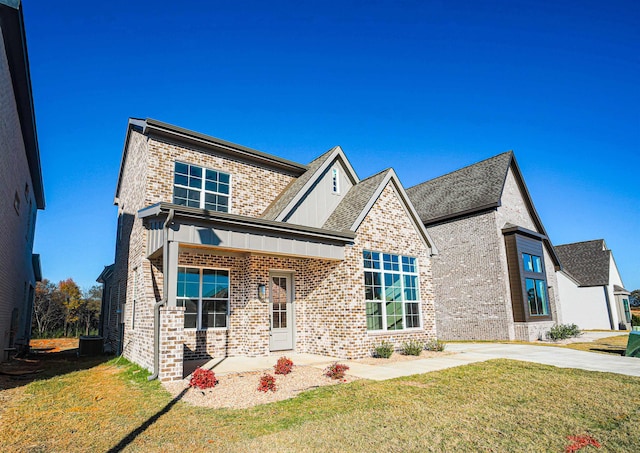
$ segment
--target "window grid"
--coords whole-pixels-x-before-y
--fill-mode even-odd
[[[175,162],[173,203],[180,205],[229,213],[230,175],[226,173],[189,164],[179,162]]]
[[[420,327],[418,279],[416,259],[412,257],[375,252],[363,250],[364,278],[366,308],[367,330],[380,330],[384,331],[401,330]]]
[[[549,315],[549,307],[542,258],[539,256],[527,253],[522,253],[522,264],[525,275],[525,282],[526,298],[530,316],[545,316]]]
[[[229,272],[225,270],[198,268],[178,267],[177,296],[177,306],[185,307],[184,327],[202,330],[210,328],[226,328],[229,303]]]

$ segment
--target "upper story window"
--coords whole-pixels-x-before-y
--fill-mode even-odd
[[[400,330],[420,327],[419,298],[419,281],[417,269],[416,258],[412,257],[368,251],[364,250],[363,255],[364,265],[367,330]]]
[[[175,163],[174,183],[173,202],[179,205],[223,212],[229,212],[230,175],[222,172],[193,165],[179,162]]]
[[[339,180],[339,170],[333,167],[332,172],[332,193],[338,194],[340,193]]]

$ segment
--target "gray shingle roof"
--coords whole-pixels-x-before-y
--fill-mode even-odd
[[[601,286],[609,284],[609,271],[611,251],[607,249],[603,239],[589,241],[561,245],[555,246],[556,252],[559,257],[564,269],[578,282],[580,286]]]
[[[294,198],[331,154],[336,149],[334,147],[311,162],[309,163],[307,171],[299,177],[291,182],[287,188],[267,207],[262,216],[264,219],[271,220],[275,220],[278,216]]]
[[[426,224],[431,224],[458,215],[471,213],[499,205],[507,173],[513,157],[513,152],[509,151],[409,188],[406,192],[417,211],[422,221]]]
[[[392,169],[386,169],[381,172],[363,180],[351,188],[323,226],[324,229],[340,231],[349,231],[387,174]]]

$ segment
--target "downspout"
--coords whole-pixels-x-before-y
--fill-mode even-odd
[[[611,330],[615,330],[611,307],[608,292],[608,285],[604,285],[603,287],[607,309],[610,325]]]
[[[160,320],[160,308],[168,303],[168,285],[169,261],[168,256],[169,250],[168,245],[169,225],[174,216],[174,209],[170,209],[168,216],[163,225],[164,242],[163,247],[163,299],[154,304],[154,338],[153,343],[154,355],[153,372],[148,378],[149,381],[157,379],[159,374],[159,364]]]

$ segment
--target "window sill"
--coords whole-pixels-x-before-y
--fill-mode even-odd
[[[373,336],[392,335],[400,335],[413,333],[420,332],[424,332],[424,329],[421,327],[417,328],[413,328],[400,330],[386,330],[388,331],[381,330],[375,330],[367,331],[367,335]]]
[[[206,332],[211,331],[215,332],[216,331],[223,332],[228,330],[227,326],[223,328],[221,327],[217,327],[219,328],[207,328],[203,329],[191,328],[183,328],[184,331],[195,332]]]

